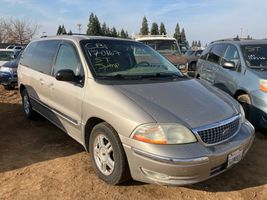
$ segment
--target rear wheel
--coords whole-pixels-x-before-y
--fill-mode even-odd
[[[113,185],[121,183],[129,179],[130,176],[127,159],[123,148],[118,135],[114,129],[106,122],[102,122],[94,127],[91,133],[89,143],[89,147],[90,155],[93,167],[98,177],[108,183]]]
[[[22,103],[25,116],[29,119],[36,119],[37,115],[36,111],[33,110],[31,104],[29,96],[25,88],[22,92]]]
[[[250,95],[244,94],[243,94],[239,96],[238,95],[237,99],[242,106],[244,110],[246,118],[249,120],[250,118],[250,112],[251,104],[251,100],[249,96]]]

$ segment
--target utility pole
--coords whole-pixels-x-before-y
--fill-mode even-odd
[[[82,24],[77,24],[78,28],[79,34],[81,34],[81,28]]]
[[[243,28],[241,26],[241,33],[240,38],[242,38],[243,34]]]

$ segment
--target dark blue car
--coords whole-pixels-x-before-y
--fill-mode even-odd
[[[0,67],[0,84],[4,86],[5,88],[6,89],[11,90],[9,89],[14,89],[17,85],[17,69],[20,57],[21,57],[22,52],[20,52],[20,53],[17,57],[12,60],[9,61],[5,63],[1,66]]]

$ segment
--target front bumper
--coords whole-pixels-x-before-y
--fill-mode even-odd
[[[243,158],[251,146],[254,139],[254,128],[249,122],[245,122],[242,126],[238,134],[234,137],[224,143],[208,147],[198,143],[183,145],[153,145],[124,138],[123,143],[131,173],[133,179],[144,182],[153,183],[173,185],[184,185],[196,183],[205,180],[221,173],[228,169],[227,166],[228,155],[237,150],[243,150]]]
[[[267,128],[267,93],[259,90],[251,93],[252,102],[252,106],[250,111],[251,113],[251,120],[255,126],[258,126],[262,128]]]
[[[17,85],[17,74],[13,74],[6,72],[0,72],[0,84],[1,84],[5,86],[13,86]]]

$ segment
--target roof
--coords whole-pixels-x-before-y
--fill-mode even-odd
[[[221,40],[214,41],[211,43],[230,43],[242,45],[246,45],[259,44],[267,44],[267,39],[238,39],[240,40],[236,39],[225,39]]]
[[[13,52],[14,52],[14,49],[0,49],[0,51]]]
[[[139,41],[150,40],[176,40],[176,39],[172,37],[168,37],[164,35],[150,35],[146,36],[138,36],[135,40]]]
[[[46,40],[53,39],[51,40],[58,39],[63,39],[70,40],[74,41],[79,42],[82,40],[95,39],[114,40],[127,41],[133,41],[133,40],[121,38],[110,37],[104,36],[91,36],[78,34],[76,35],[62,35],[52,36],[44,37],[33,40],[33,41]]]

